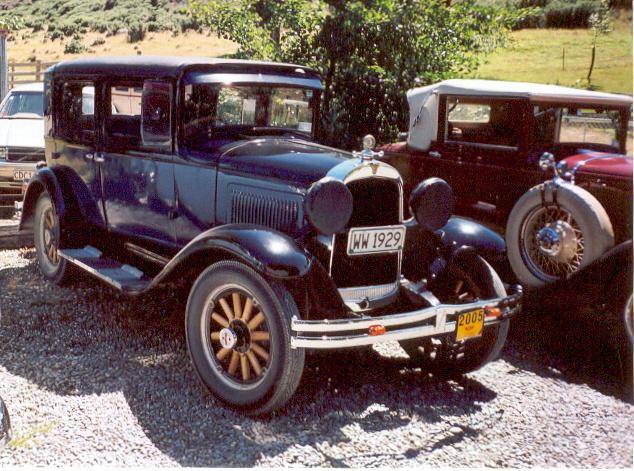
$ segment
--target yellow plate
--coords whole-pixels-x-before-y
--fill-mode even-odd
[[[484,320],[484,309],[477,309],[472,311],[466,312],[459,315],[457,323],[456,337],[456,341],[479,337],[482,335]]]

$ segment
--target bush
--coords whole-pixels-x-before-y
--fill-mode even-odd
[[[590,16],[597,11],[599,5],[596,0],[554,0],[544,7],[544,12],[545,26],[551,28],[588,28]]]
[[[106,43],[105,39],[103,38],[96,38],[91,44],[92,47],[102,45]]]
[[[128,43],[132,43],[142,41],[145,37],[147,30],[146,26],[140,22],[131,23],[128,28],[127,39]]]
[[[80,28],[78,24],[70,22],[63,22],[58,25],[57,30],[62,32],[63,36],[70,37],[79,32]]]
[[[64,49],[64,53],[67,54],[78,54],[84,52],[86,49],[82,42],[79,39],[75,38],[67,44],[66,45]]]

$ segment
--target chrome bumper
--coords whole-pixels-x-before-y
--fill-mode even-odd
[[[495,324],[518,313],[522,292],[521,286],[512,287],[512,293],[505,297],[495,298],[459,305],[441,304],[409,312],[375,317],[365,316],[354,318],[327,320],[303,320],[293,317],[291,324],[292,335],[291,346],[295,348],[331,349],[370,345],[381,342],[411,339],[453,333],[456,329],[456,316],[461,313],[477,309],[499,308],[499,317],[485,317],[484,327]],[[384,330],[386,333],[376,333]]]

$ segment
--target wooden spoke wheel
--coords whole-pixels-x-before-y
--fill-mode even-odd
[[[305,354],[304,350],[291,348],[291,319],[300,315],[292,296],[283,284],[265,279],[257,272],[248,266],[237,261],[221,261],[210,266],[199,275],[189,294],[185,321],[188,351],[198,376],[210,391],[227,405],[258,415],[269,413],[285,404],[297,388],[302,374]]]
[[[207,308],[212,310],[210,318],[210,337],[213,353],[218,364],[229,378],[240,383],[252,383],[258,381],[265,373],[269,366],[270,358],[270,336],[268,324],[260,305],[251,294],[240,288],[234,287],[221,292],[215,299],[211,299]]]
[[[36,250],[36,254],[40,270],[47,279],[59,284],[63,284],[72,279],[72,269],[59,254],[58,249],[60,245],[60,222],[54,206],[48,194],[44,193],[39,196],[35,206],[34,219],[34,243]]]
[[[499,324],[485,327],[481,337],[456,342],[453,334],[400,341],[401,345],[411,359],[423,368],[437,375],[446,375],[463,374],[474,370],[495,359],[506,341],[509,320],[503,320]],[[450,267],[429,287],[440,303],[450,304],[464,304],[483,299],[488,299],[507,295],[503,284],[496,272],[481,258],[482,270],[477,270],[470,264]]]
[[[54,207],[52,205],[45,209],[43,216],[43,234],[42,234],[44,245],[46,255],[51,263],[55,265],[59,264],[59,256],[57,250],[59,242],[59,229]]]

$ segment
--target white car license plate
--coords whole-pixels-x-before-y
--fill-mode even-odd
[[[30,171],[20,170],[15,170],[13,173],[13,178],[15,181],[19,181],[30,180],[34,172]]]
[[[388,226],[365,228],[353,228],[349,230],[347,253],[349,255],[355,255],[371,253],[391,252],[403,250],[406,230],[405,226]]]

